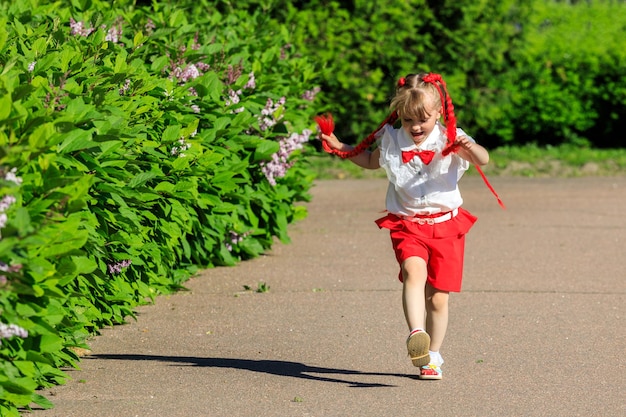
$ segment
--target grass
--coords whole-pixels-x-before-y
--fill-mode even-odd
[[[503,147],[490,150],[490,162],[482,171],[491,176],[548,177],[618,176],[626,174],[626,149],[597,149],[578,147],[567,145],[556,147],[539,147],[535,145],[527,145],[519,147]],[[317,174],[317,179],[346,179],[385,178],[384,170],[366,170],[334,156],[321,153],[307,157],[308,161]],[[469,170],[467,175],[477,175],[476,170]]]

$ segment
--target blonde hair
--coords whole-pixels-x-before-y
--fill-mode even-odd
[[[432,112],[439,110],[443,114],[442,102],[439,89],[434,83],[423,81],[428,74],[423,73],[421,74],[411,74],[399,79],[395,95],[390,104],[391,112],[396,111],[400,117],[415,117],[421,119],[426,119],[430,117]]]

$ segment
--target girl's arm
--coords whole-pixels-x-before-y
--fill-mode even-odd
[[[480,166],[486,165],[489,161],[489,154],[487,150],[482,146],[476,143],[469,140],[467,136],[461,136],[456,138],[455,144],[459,146],[458,155],[462,158],[466,160],[475,165]]]
[[[350,161],[359,166],[366,169],[376,169],[380,167],[379,161],[380,151],[377,147],[374,151],[365,150],[365,151],[352,157],[348,158]],[[333,134],[327,135],[321,133],[320,138],[326,141],[331,148],[344,152],[350,152],[355,148],[351,146],[343,143]]]

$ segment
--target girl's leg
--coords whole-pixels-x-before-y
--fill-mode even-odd
[[[426,309],[425,298],[425,290],[427,275],[427,268],[426,263],[422,258],[416,257],[410,257],[402,263],[403,285],[403,307],[406,320],[410,331],[418,328],[425,329],[425,313]]]
[[[448,310],[449,292],[438,290],[429,285],[426,285],[426,329],[431,338],[430,350],[434,352],[438,352],[442,345],[447,330],[448,322]]]
[[[410,257],[402,263],[403,283],[403,304],[406,320],[410,330],[410,334],[407,340],[407,348],[409,356],[414,366],[419,367],[427,365],[430,361],[429,349],[430,343],[430,338],[425,330],[425,289],[427,274],[427,269],[425,261],[421,258],[417,257]]]

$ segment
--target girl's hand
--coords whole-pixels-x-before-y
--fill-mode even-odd
[[[454,145],[460,148],[458,153],[461,157],[478,166],[486,165],[489,161],[489,153],[485,148],[478,144],[469,140],[468,136],[460,136],[455,140]]]
[[[458,146],[465,150],[469,151],[471,150],[473,145],[474,145],[474,142],[470,141],[467,136],[460,136],[458,137],[457,137],[454,143],[454,145]]]
[[[320,133],[320,138],[321,140],[326,142],[330,147],[331,148],[337,150],[342,150],[343,146],[343,143],[339,141],[339,140],[335,135],[333,132],[331,135],[327,135],[323,133]]]

